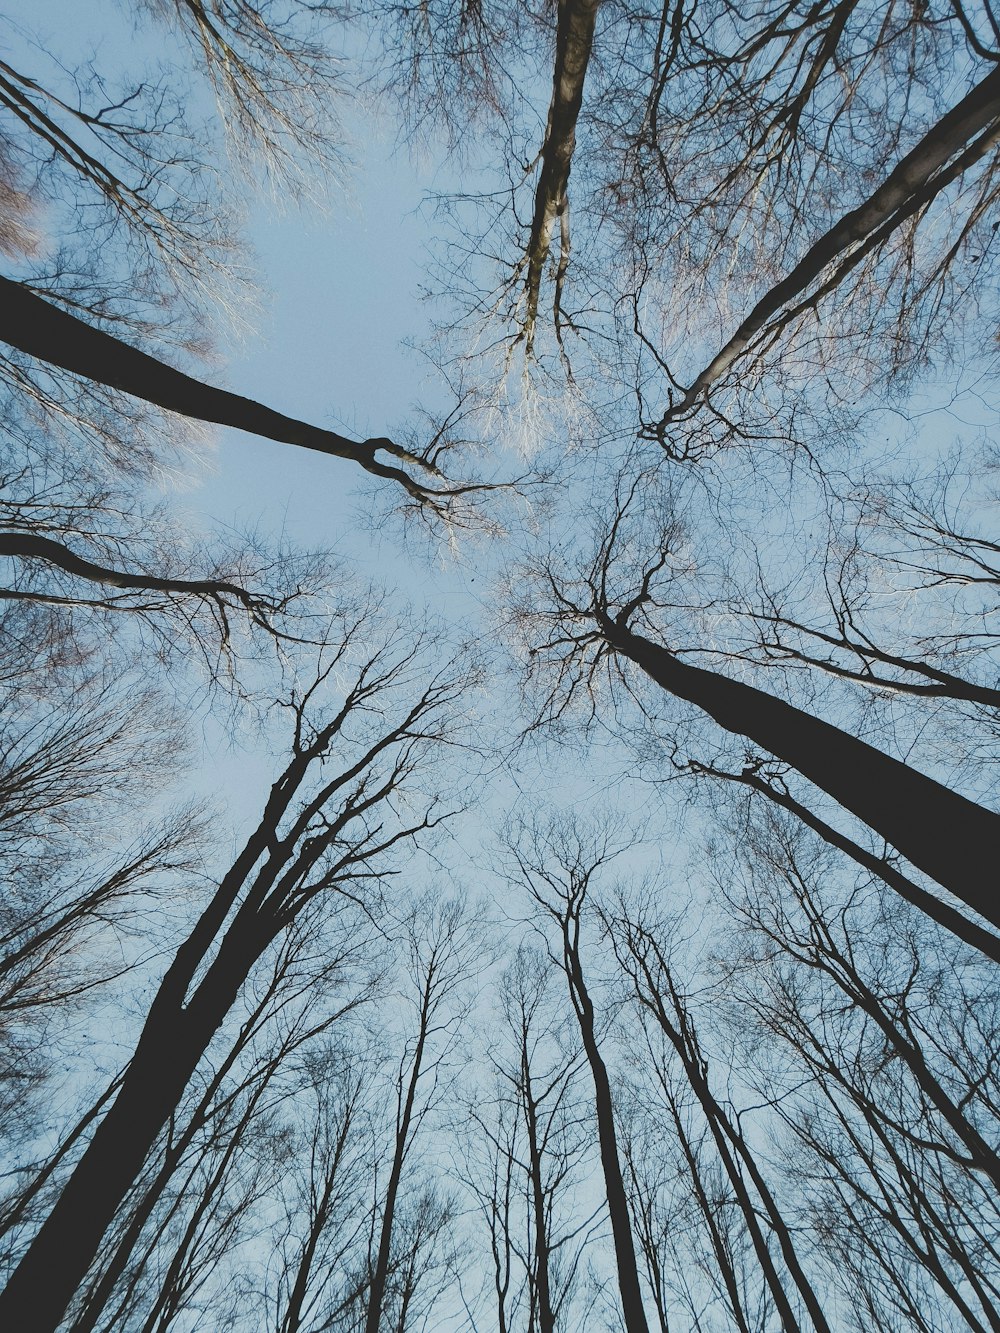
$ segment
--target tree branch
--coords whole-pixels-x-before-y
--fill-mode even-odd
[[[422,470],[433,477],[441,477],[437,466],[384,437],[357,441],[284,415],[254,401],[206,384],[90,325],[50,303],[26,285],[0,276],[0,339],[38,359],[119,390],[186,417],[236,428],[262,437],[354,461],[371,474],[397,482],[420,504],[447,499],[449,489],[429,487],[400,467],[378,461],[376,454],[383,453]]]

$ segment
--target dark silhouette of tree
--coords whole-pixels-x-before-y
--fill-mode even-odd
[[[403,1333],[418,1276],[416,1262],[423,1247],[420,1231],[427,1221],[433,1230],[440,1228],[443,1219],[432,1220],[440,1207],[432,1193],[417,1201],[410,1255],[401,1261],[400,1222],[402,1177],[419,1129],[433,1107],[448,1051],[456,1037],[456,1023],[462,1012],[460,992],[475,962],[475,928],[458,900],[443,903],[417,902],[406,926],[406,967],[410,999],[416,1011],[416,1027],[407,1037],[396,1077],[395,1124],[385,1184],[379,1203],[376,1245],[367,1292],[364,1326],[367,1333],[378,1333],[388,1320]]]
[[[604,1207],[580,1215],[575,1189],[587,1174],[589,1118],[579,1084],[581,1059],[556,990],[557,978],[546,956],[523,943],[500,979],[500,1006],[504,1034],[490,1034],[488,1059],[495,1081],[478,1089],[468,1111],[467,1164],[462,1174],[478,1205],[489,1240],[497,1328],[506,1331],[526,1320],[527,1326],[550,1332],[570,1326],[581,1264]]]
[[[580,830],[568,825],[547,830],[523,826],[508,839],[508,848],[521,883],[558,933],[552,959],[563,971],[592,1079],[601,1166],[614,1245],[622,1314],[628,1333],[645,1333],[648,1327],[638,1273],[635,1241],[622,1172],[615,1110],[609,1072],[602,1053],[599,1037],[599,1020],[583,968],[581,946],[581,920],[591,878],[613,853],[609,840],[598,837],[589,844]]]
[[[103,1246],[100,1265],[83,1291],[72,1325],[76,1333],[89,1333],[111,1314],[111,1326],[125,1317],[138,1320],[151,1282],[155,1300],[168,1299],[161,1284],[158,1296],[148,1268],[164,1257],[163,1235],[182,1224],[193,1202],[197,1206],[205,1173],[214,1173],[223,1148],[230,1160],[244,1152],[248,1138],[261,1138],[263,1155],[285,1155],[284,1127],[269,1128],[274,1109],[311,1086],[313,1057],[336,1083],[340,1069],[329,1069],[336,1050],[324,1064],[315,1050],[357,1010],[372,1002],[375,986],[366,957],[371,943],[355,926],[334,916],[325,932],[314,911],[303,914],[279,942],[270,967],[234,1037],[221,1050],[203,1085],[184,1098],[172,1117],[168,1136],[162,1138],[117,1218],[117,1229]],[[321,939],[325,954],[317,966],[315,951]],[[347,937],[337,937],[340,926],[347,926]],[[237,1229],[238,1218],[230,1219],[230,1231]],[[176,1308],[181,1292],[170,1298]]]
[[[800,773],[981,916],[1000,926],[1000,918],[985,876],[1000,829],[1000,816],[863,740],[772,693],[716,669],[693,665],[657,638],[658,576],[671,558],[669,534],[659,554],[637,572],[622,560],[623,544],[636,539],[627,522],[636,487],[618,502],[616,516],[598,533],[597,552],[581,573],[549,564],[531,584],[531,593],[520,597],[523,617],[531,627],[533,671],[546,673],[544,715],[554,717],[591,688],[597,672],[619,670],[615,663],[630,662],[667,694],[691,704],[729,733],[743,737]],[[637,632],[634,626],[644,620],[652,633]]]
[[[131,346],[44,299],[27,285],[0,277],[5,322],[0,330],[3,339],[24,353],[127,393],[182,416],[233,427],[269,438],[356,461],[371,474],[398,482],[416,501],[443,504],[450,488],[426,485],[399,466],[382,462],[375,456],[381,452],[425,471],[431,478],[439,478],[436,441],[424,455],[417,455],[383,437],[359,442],[286,416],[236,394],[210,386]]]
[[[314,724],[308,711],[336,671],[350,670],[350,642],[370,620],[363,609],[330,652],[312,686],[290,702],[293,731],[291,762],[273,786],[260,823],[169,966],[154,997],[126,1075],[116,1097],[4,1291],[2,1305],[24,1328],[54,1328],[92,1261],[103,1236],[204,1053],[260,956],[318,895],[342,896],[353,902],[388,869],[393,848],[409,842],[439,819],[432,808],[413,820],[384,824],[381,809],[444,738],[445,718],[462,690],[453,678],[443,673],[415,688],[415,702],[398,702],[406,686],[413,690],[418,650],[392,637],[361,661],[338,706]],[[325,768],[330,754],[345,753],[337,772]]]
[[[1000,1330],[996,865],[997,583],[990,444],[974,434],[992,411],[1000,108],[1000,23],[988,0],[714,0],[370,2],[355,11],[314,0],[146,0],[136,11],[181,41],[138,73],[60,61],[19,38],[0,62],[0,391],[0,866],[11,888],[0,907],[0,1257],[9,1276],[0,1322],[28,1333],[163,1333],[192,1325],[289,1333],[409,1333],[451,1325],[546,1333],[617,1322],[626,1330]],[[433,360],[447,402],[419,428],[358,441],[227,390],[201,367],[220,313],[245,308],[236,214],[263,182],[311,199],[346,159],[336,119],[341,93],[356,91],[432,155],[450,151],[462,184],[437,199]],[[526,647],[530,717],[504,699],[487,729],[470,720],[478,670],[431,631],[383,625],[380,595],[356,599],[343,565],[258,535],[195,537],[153,486],[215,424],[353,463],[430,524],[500,530],[498,491],[522,488],[525,514],[475,572],[482,605],[460,629],[492,657]],[[185,735],[224,720],[266,748],[282,715],[292,736],[257,825],[230,858],[228,812],[170,805],[170,781],[190,782]],[[596,880],[633,835],[586,832],[613,781],[659,833],[627,849],[646,880],[601,897]],[[425,848],[463,774],[450,741],[488,749],[476,818],[452,841]],[[457,450],[485,455],[519,431],[536,452],[510,489],[456,478]],[[503,864],[481,848],[506,811]],[[545,799],[584,806],[577,822],[548,818]],[[511,823],[512,789],[534,817]]]
[[[716,356],[692,381],[678,401],[671,404],[655,427],[654,435],[668,451],[667,428],[691,409],[760,336],[772,346],[785,327],[831,292],[853,268],[884,243],[900,225],[930,203],[938,193],[994,149],[1000,141],[1000,72],[993,70],[902,159],[865,203],[844,216],[814,244],[784,279],[763,295]],[[822,282],[806,295],[821,276]]]
[[[729,977],[739,975],[732,1013],[736,1032],[745,1040],[753,1029],[780,1046],[789,1060],[772,1063],[779,1083],[757,1062],[757,1092],[765,1092],[786,1132],[800,1224],[812,1232],[817,1255],[833,1274],[840,1268],[859,1321],[890,1328],[901,1310],[914,1327],[933,1327],[957,1318],[970,1327],[993,1327],[997,1317],[993,1140],[995,1105],[989,1068],[996,1033],[990,1012],[993,971],[917,914],[893,921],[877,893],[830,874],[829,854],[776,812],[754,821],[726,893],[739,936]]]
[[[562,289],[569,261],[570,233],[568,183],[576,141],[576,127],[583,100],[586,75],[600,0],[560,0],[557,10],[552,96],[542,148],[530,232],[525,254],[525,305],[522,333],[527,357],[533,354],[542,279],[555,228],[559,226],[559,257],[555,267],[553,315],[556,329],[561,339]]]
[[[651,1013],[682,1063],[685,1075],[699,1103],[748,1230],[775,1309],[784,1327],[800,1327],[800,1319],[785,1285],[794,1286],[813,1326],[821,1333],[827,1333],[829,1326],[816,1292],[796,1251],[793,1235],[743,1133],[738,1119],[730,1115],[711,1090],[708,1065],[684,997],[679,991],[662,948],[651,933],[629,921],[617,922],[621,943],[612,936],[617,958],[632,981],[639,1001]],[[788,1277],[780,1272],[771,1254],[770,1243],[777,1245]]]

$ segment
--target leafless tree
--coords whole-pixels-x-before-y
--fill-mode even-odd
[[[360,655],[352,680],[316,724],[309,719],[338,673],[348,673],[364,626],[371,634],[371,611],[364,608],[343,626],[312,686],[289,702],[293,732],[291,761],[273,786],[260,823],[174,957],[157,990],[121,1088],[7,1287],[2,1299],[25,1327],[54,1328],[96,1253],[101,1240],[212,1039],[263,952],[291,926],[298,914],[323,895],[333,905],[376,906],[378,881],[389,871],[394,850],[406,846],[442,817],[433,801],[418,814],[391,819],[391,801],[445,737],[445,722],[463,687],[446,670],[428,678],[422,654],[398,635]],[[60,1255],[58,1290],[47,1253],[53,1245]],[[331,773],[332,752],[343,757]]]
[[[651,930],[627,920],[618,920],[619,939],[612,935],[617,958],[632,981],[639,1001],[651,1013],[679,1059],[710,1130],[714,1144],[749,1233],[772,1300],[784,1327],[800,1327],[800,1316],[795,1307],[794,1291],[818,1333],[825,1333],[830,1328],[820,1300],[796,1249],[793,1233],[742,1129],[739,1115],[729,1112],[711,1089],[708,1062],[702,1049],[686,998],[679,989],[662,945]],[[772,1243],[779,1250],[786,1273],[781,1272],[771,1251]],[[735,1286],[730,1275],[731,1301],[736,1308]]]
[[[556,944],[550,944],[553,960],[564,974],[594,1088],[594,1102],[602,1172],[614,1245],[621,1310],[628,1333],[645,1333],[648,1327],[638,1272],[637,1251],[622,1171],[617,1120],[608,1067],[602,1054],[599,1034],[601,1021],[591,995],[583,965],[581,931],[584,907],[592,878],[615,852],[608,834],[590,834],[568,822],[564,825],[515,827],[506,843],[519,881],[538,905],[543,920],[556,935]]]
[[[695,665],[683,659],[699,648],[677,648],[662,639],[672,610],[685,607],[683,583],[672,571],[678,528],[662,527],[656,554],[645,561],[635,556],[635,544],[649,538],[631,523],[630,510],[641,484],[634,481],[616,500],[614,517],[599,522],[595,554],[587,554],[574,569],[565,557],[521,578],[517,594],[530,639],[531,672],[544,677],[542,710],[545,717],[556,717],[578,699],[593,700],[596,681],[603,676],[633,689],[621,665],[628,662],[665,694],[692,705],[730,735],[741,736],[802,775],[972,909],[996,925],[1000,920],[982,878],[1000,826],[995,813],[845,730],[782,698],[766,681],[763,689],[713,667]]]
[[[478,1089],[470,1107],[464,1179],[475,1199],[489,1238],[492,1289],[485,1303],[495,1306],[497,1327],[503,1333],[523,1325],[547,1333],[570,1326],[581,1266],[604,1209],[582,1210],[578,1195],[589,1170],[590,1117],[579,1086],[581,1059],[555,989],[556,976],[546,956],[525,943],[520,946],[499,983],[503,1028],[488,1036],[492,1083]]]
[[[414,904],[404,928],[406,998],[414,1013],[415,1025],[407,1034],[395,1077],[395,1123],[387,1158],[385,1185],[378,1184],[377,1222],[365,1308],[365,1333],[376,1333],[387,1324],[405,1333],[429,1242],[443,1228],[448,1212],[434,1192],[401,1194],[406,1169],[419,1130],[435,1106],[467,1000],[462,997],[481,950],[475,923],[458,899],[436,904],[425,899]]]
[[[848,1289],[860,1326],[894,1327],[897,1310],[919,1327],[942,1327],[956,1318],[976,1329],[996,1326],[995,1194],[992,1159],[994,1133],[992,965],[978,961],[919,915],[889,928],[884,900],[870,887],[835,874],[829,856],[799,829],[776,814],[754,822],[748,852],[731,869],[727,894],[742,932],[729,981],[739,975],[730,1022],[764,1033],[785,1052],[768,1071],[756,1060],[757,1081],[791,1136],[789,1148],[795,1183],[817,1251],[835,1280]]]

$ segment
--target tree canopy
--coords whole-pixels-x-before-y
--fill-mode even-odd
[[[130,10],[85,0],[88,42],[29,13],[7,20],[0,70],[0,857],[7,885],[0,909],[0,1325],[28,1333],[472,1331],[1000,1330],[1000,873],[997,465],[1000,221],[1000,19],[988,0],[663,0],[421,0],[147,0]],[[314,376],[309,320],[241,365],[269,278],[250,243],[284,210],[282,268],[350,333],[337,361],[367,356],[355,290],[391,345],[416,342],[424,386],[407,416],[392,405],[403,362],[372,354],[357,386],[339,364]],[[344,241],[351,196],[369,184],[425,301],[416,334],[387,254],[368,271]],[[241,489],[203,520],[191,506],[217,438],[238,461]],[[263,471],[308,455],[322,494],[269,495]],[[431,186],[409,234],[393,188],[417,163]],[[361,388],[386,418],[356,429]],[[324,264],[295,239],[322,227]],[[296,509],[321,506],[320,541]]]

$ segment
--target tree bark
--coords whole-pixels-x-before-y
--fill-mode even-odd
[[[274,783],[259,824],[169,965],[157,990],[120,1091],[0,1297],[0,1328],[26,1333],[53,1333],[89,1268],[106,1231],[166,1123],[179,1104],[190,1077],[258,959],[309,898],[300,887],[321,856],[352,820],[382,803],[395,787],[399,770],[375,792],[349,798],[338,815],[325,818],[321,831],[310,827],[317,813],[345,784],[354,780],[389,746],[412,737],[411,724],[427,710],[427,696],[363,756],[306,800],[282,838],[281,825],[313,762],[325,755],[358,697],[371,695],[374,685],[363,688],[364,674],[338,714],[317,732],[308,746],[296,749],[282,776]],[[338,876],[364,862],[364,874],[373,873],[365,857],[397,842],[398,836],[367,847],[363,836],[350,852],[337,855]]]
[[[618,654],[631,659],[666,691],[697,706],[731,734],[743,735],[791,766],[853,813],[920,869],[993,924],[1000,927],[1000,904],[997,899],[1000,816],[832,725],[757,688],[709,670],[682,663],[667,649],[635,634],[605,615],[598,620],[606,641]]]
[[[534,1224],[536,1285],[538,1296],[538,1333],[554,1333],[555,1323],[552,1307],[549,1263],[550,1253],[548,1230],[546,1222],[545,1192],[542,1177],[541,1147],[539,1141],[536,1104],[533,1095],[527,1046],[525,1041],[521,1051],[522,1059],[523,1100],[528,1141],[528,1160]]]
[[[371,1283],[365,1325],[365,1333],[380,1333],[381,1323],[391,1256],[391,1247],[398,1193],[410,1138],[410,1130],[431,1017],[434,966],[433,959],[429,965],[421,1001],[418,1035],[404,1100],[400,1111],[389,1178],[387,1183],[376,1263]]]

